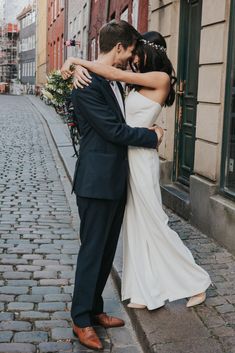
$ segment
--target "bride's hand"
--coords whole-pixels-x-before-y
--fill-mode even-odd
[[[155,131],[155,132],[157,135],[158,140],[157,145],[157,151],[158,149],[158,148],[162,142],[164,134],[164,130],[159,126],[157,125],[155,125],[149,128],[149,130],[151,130]]]
[[[73,73],[70,69],[71,65],[70,61],[68,60],[66,60],[60,70],[62,78],[65,80],[69,78]]]
[[[82,66],[78,65],[76,65],[75,68],[73,75],[74,76],[73,83],[74,87],[77,88],[82,88],[85,86],[89,86],[90,82],[91,84],[91,79],[92,79],[87,69]]]

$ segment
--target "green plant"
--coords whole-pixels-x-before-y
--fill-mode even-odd
[[[44,87],[42,91],[43,96],[48,100],[56,107],[62,107],[66,100],[70,95],[72,90],[73,84],[73,78],[72,76],[69,78],[65,80],[63,79],[59,70],[58,70],[51,72],[47,78],[47,82]]]

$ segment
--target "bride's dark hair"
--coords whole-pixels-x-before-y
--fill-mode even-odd
[[[159,32],[153,31],[149,31],[142,34],[142,38],[157,45],[159,45],[167,49],[167,45],[165,39]]]
[[[170,106],[174,103],[175,97],[175,91],[174,86],[176,82],[175,72],[172,64],[167,55],[166,50],[166,42],[164,38],[160,33],[153,31],[147,32],[142,35],[142,39],[138,40],[136,46],[134,53],[136,55],[139,57],[139,72],[144,73],[154,71],[159,71],[167,73],[170,77],[170,91],[167,98],[166,97],[165,106]],[[141,87],[135,85],[135,90],[139,90]]]

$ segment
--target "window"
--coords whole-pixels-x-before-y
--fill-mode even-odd
[[[54,15],[54,5],[52,1],[51,3],[51,23],[53,23]]]
[[[64,36],[62,33],[61,38],[61,45],[62,43],[61,50],[61,62],[65,61],[64,60]]]
[[[60,68],[62,64],[61,63],[61,43],[59,38],[57,39],[58,41],[58,57],[59,55],[58,62],[58,70]]]
[[[226,90],[225,105],[224,120],[223,141],[222,159],[221,168],[221,187],[223,192],[230,196],[235,198],[235,0],[232,0],[231,3],[230,28],[229,32],[228,51],[227,74]]]
[[[32,23],[34,23],[36,19],[36,13],[34,10],[32,13]]]
[[[56,7],[57,3],[56,0],[55,0],[53,6],[53,19],[55,22],[57,14],[56,12],[57,8]]]
[[[126,21],[128,21],[128,8],[126,8],[121,14],[120,19]]]
[[[92,61],[96,59],[96,40],[94,37],[91,42],[91,59]]]
[[[21,43],[20,46],[20,51],[26,51],[31,50],[35,48],[35,39],[36,41],[35,35],[25,38],[23,38]]]
[[[21,51],[25,51],[26,49],[26,40],[24,39],[22,39],[21,47]]]
[[[113,12],[110,18],[111,20],[115,19],[116,14],[117,13]]]
[[[29,65],[29,76],[32,76],[32,62],[30,62]]]
[[[78,31],[80,31],[82,27],[82,13],[80,10],[78,17]]]
[[[133,28],[134,26],[137,30],[138,26],[138,14],[139,0],[133,0],[132,15],[132,22]]]
[[[87,25],[88,21],[88,17],[87,4],[85,4],[83,8],[83,20],[84,18],[83,22],[83,26]]]
[[[35,11],[31,11],[33,12],[27,14],[22,20],[21,22],[22,24],[22,28],[24,28],[30,25],[35,22],[36,18],[36,14]]]
[[[54,4],[55,8],[54,13],[54,20],[56,18],[58,10],[58,5],[57,7],[58,3],[58,0],[55,0]]]
[[[73,36],[76,32],[76,16],[73,20],[72,34]]]
[[[53,69],[55,69],[56,65],[56,43],[54,40],[53,53]]]
[[[61,10],[64,9],[65,5],[65,1],[64,0],[60,0],[60,8]]]
[[[87,49],[88,33],[86,27],[83,29],[82,44],[82,55],[84,59],[87,59]]]

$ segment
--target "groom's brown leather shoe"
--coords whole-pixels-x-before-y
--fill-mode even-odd
[[[101,314],[95,316],[95,323],[96,323],[100,325],[105,328],[120,327],[124,326],[125,324],[125,323],[122,319],[115,317],[109,316],[105,313],[101,313]]]
[[[79,328],[78,326],[74,325],[73,326],[73,332],[76,337],[78,337],[79,340],[81,344],[91,349],[98,350],[103,350],[103,348],[102,344],[97,335],[95,331],[92,327]]]

